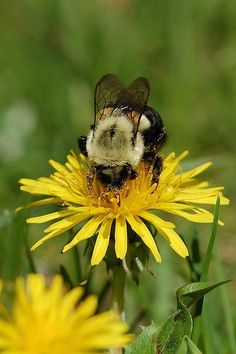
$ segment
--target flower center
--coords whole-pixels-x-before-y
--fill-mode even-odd
[[[113,217],[117,217],[120,215],[125,215],[131,213],[137,213],[143,210],[150,208],[152,204],[158,200],[159,193],[158,191],[159,189],[157,184],[152,182],[152,168],[142,163],[138,169],[138,176],[133,180],[127,180],[122,188],[110,190],[104,186],[95,178],[93,182],[92,188],[91,192],[87,186],[87,198],[88,204],[94,207],[103,208],[107,209],[107,214],[111,213]],[[86,178],[85,181],[86,184]]]

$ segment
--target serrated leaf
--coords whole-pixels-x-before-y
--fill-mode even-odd
[[[218,287],[230,281],[231,280],[224,280],[226,281],[216,282],[196,282],[185,285],[177,290],[176,294],[178,306],[181,307],[181,305],[188,307],[192,305],[205,295],[210,291],[217,287]]]
[[[126,348],[125,353],[126,354],[156,354],[156,337],[159,329],[159,325],[158,325],[153,322],[150,326],[142,328],[142,332],[137,336],[135,340],[130,346]]]
[[[193,324],[192,317],[188,309],[188,307],[195,303],[206,294],[213,289],[219,286],[228,282],[230,280],[219,282],[198,282],[192,283],[185,285],[177,290],[176,294],[177,302],[177,306],[178,310],[172,315],[168,319],[162,326],[158,335],[157,342],[157,354],[171,354],[176,353],[180,348],[182,342],[185,337],[190,337],[192,332],[192,328]],[[183,346],[182,347],[182,352],[185,353]],[[190,347],[189,351],[192,347],[190,342]]]
[[[157,349],[156,354],[171,354],[176,353],[185,335],[190,336],[192,331],[192,318],[190,313],[184,305],[182,309],[177,311],[169,317],[160,330],[158,336],[157,345]]]

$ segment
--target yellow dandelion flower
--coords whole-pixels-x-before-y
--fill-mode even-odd
[[[193,222],[202,223],[211,223],[213,219],[213,214],[200,206],[204,204],[215,204],[218,195],[222,204],[228,204],[229,200],[222,195],[223,187],[208,188],[208,182],[199,180],[195,177],[208,168],[211,164],[210,161],[186,172],[182,171],[179,162],[188,155],[187,151],[176,157],[173,152],[165,158],[163,168],[158,185],[152,182],[152,169],[142,162],[138,168],[138,177],[134,180],[129,180],[123,188],[117,191],[106,191],[99,181],[94,180],[92,192],[88,189],[86,175],[88,168],[88,161],[83,157],[77,157],[73,152],[67,156],[66,164],[62,165],[52,160],[48,161],[56,171],[48,178],[43,177],[36,180],[28,179],[20,179],[21,189],[34,195],[42,195],[51,197],[33,202],[30,206],[47,205],[51,204],[60,205],[60,210],[49,214],[28,218],[27,223],[42,223],[58,219],[62,219],[53,223],[44,230],[45,234],[40,240],[33,245],[32,251],[46,241],[61,234],[66,231],[77,226],[83,222],[83,226],[78,229],[72,241],[65,245],[62,252],[66,252],[80,242],[93,236],[97,235],[91,261],[92,265],[97,265],[105,256],[109,243],[110,237],[114,237],[116,257],[122,259],[126,256],[129,241],[127,230],[128,224],[151,251],[158,263],[162,260],[154,239],[146,223],[153,225],[158,232],[180,256],[185,257],[189,255],[185,244],[175,230],[175,225],[171,222],[165,220],[158,215],[159,211],[177,215]],[[114,235],[111,235],[112,224],[114,224]]]
[[[66,293],[62,277],[58,275],[53,278],[50,288],[46,286],[44,277],[39,274],[29,274],[26,281],[22,278],[18,278],[16,282],[16,294],[13,303],[11,314],[5,319],[0,319],[0,352],[6,354],[95,354],[112,347],[119,347],[124,345],[131,341],[133,336],[127,333],[127,325],[119,320],[116,315],[109,311],[94,316],[97,305],[97,298],[91,295],[77,305],[83,293],[82,288],[78,287]]]

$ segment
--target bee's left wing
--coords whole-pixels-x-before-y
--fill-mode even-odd
[[[105,74],[98,82],[95,89],[94,100],[95,122],[94,120],[95,127],[98,121],[104,119],[108,115],[112,113],[112,112],[117,106],[121,98],[127,96],[127,89],[119,79],[113,74]]]

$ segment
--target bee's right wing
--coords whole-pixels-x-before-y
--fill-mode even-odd
[[[94,123],[96,127],[97,122],[103,119],[114,110],[117,105],[118,101],[120,101],[120,97],[125,97],[127,94],[127,89],[119,79],[113,74],[106,74],[99,80],[96,86],[95,90],[94,101],[95,119]]]
[[[136,79],[127,87],[127,88],[129,95],[129,99],[131,107],[132,105],[132,110],[129,115],[134,125],[134,139],[136,139],[136,137],[141,117],[144,112],[145,111],[150,92],[150,88],[149,81],[144,77],[140,77]]]

